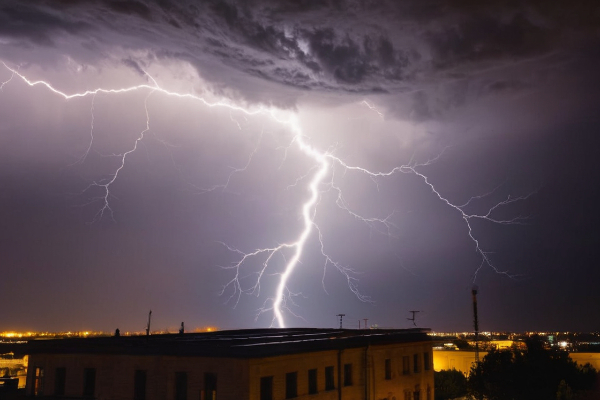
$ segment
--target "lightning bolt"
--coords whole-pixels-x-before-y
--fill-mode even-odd
[[[189,93],[173,92],[163,88],[146,72],[147,79],[152,83],[112,89],[100,88],[69,94],[63,92],[44,80],[31,80],[2,61],[3,66],[11,73],[11,77],[0,85],[0,90],[17,76],[30,87],[41,86],[66,100],[92,96],[91,108],[90,143],[84,154],[77,162],[82,163],[92,147],[94,124],[94,99],[97,94],[115,95],[137,91],[146,91],[144,106],[146,118],[145,128],[141,130],[130,149],[118,155],[120,164],[108,178],[90,184],[85,190],[101,188],[103,195],[92,200],[100,200],[101,205],[93,220],[100,220],[107,214],[114,219],[110,201],[111,197],[110,189],[126,165],[127,157],[136,151],[138,146],[150,129],[150,114],[148,110],[148,99],[153,95],[161,94],[165,96],[195,100],[207,107],[221,107],[245,116],[264,115],[287,127],[293,136],[289,146],[294,146],[313,163],[310,173],[296,180],[296,185],[308,178],[306,187],[309,195],[301,205],[302,226],[294,240],[268,248],[260,248],[250,252],[245,252],[225,243],[220,243],[231,252],[238,255],[238,261],[222,268],[233,271],[233,278],[222,287],[221,295],[231,288],[233,293],[228,297],[238,303],[242,294],[260,295],[262,278],[269,273],[280,276],[274,294],[265,301],[257,316],[269,311],[273,313],[271,324],[285,327],[284,311],[296,316],[291,308],[295,297],[302,294],[289,291],[289,282],[301,261],[306,243],[316,230],[321,254],[324,260],[322,285],[325,291],[325,273],[327,266],[334,266],[346,279],[349,287],[359,300],[367,302],[371,299],[360,293],[355,271],[331,258],[326,252],[324,239],[315,219],[323,193],[330,191],[335,192],[335,205],[351,217],[357,219],[376,231],[391,236],[396,227],[392,221],[393,212],[383,218],[365,217],[354,211],[344,198],[342,190],[336,183],[333,165],[340,167],[346,172],[363,174],[372,179],[376,186],[381,180],[397,174],[410,174],[421,180],[439,200],[458,214],[465,224],[467,233],[482,261],[473,275],[474,282],[481,268],[487,265],[497,273],[513,276],[495,266],[474,233],[471,224],[472,220],[482,220],[503,225],[524,223],[527,218],[520,216],[510,219],[498,219],[493,216],[494,212],[504,206],[527,199],[530,195],[518,197],[509,197],[495,204],[484,213],[470,213],[466,211],[470,204],[490,195],[495,191],[473,197],[463,204],[455,204],[441,194],[422,171],[424,167],[436,162],[443,152],[436,157],[423,163],[411,161],[387,171],[372,171],[362,167],[348,164],[336,155],[333,150],[321,151],[310,145],[302,131],[297,116],[293,114],[287,118],[281,118],[277,109],[264,107],[250,108],[244,107],[225,99],[214,101]],[[243,269],[250,261],[262,257],[263,261],[250,288],[242,285]],[[233,174],[243,172],[251,162],[256,150],[250,156],[245,167],[233,168],[224,184],[215,186],[205,191],[226,188]],[[271,271],[275,257],[281,257],[285,264],[281,271]],[[363,104],[383,118],[382,113],[369,103],[363,100]],[[233,122],[242,130],[241,124],[230,115]]]

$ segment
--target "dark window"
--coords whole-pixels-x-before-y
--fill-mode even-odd
[[[391,380],[392,371],[391,370],[391,359],[385,359],[385,379],[387,380]]]
[[[402,360],[403,362],[403,374],[406,375],[410,374],[410,361],[409,356],[403,356]]]
[[[44,392],[44,369],[41,367],[35,367],[34,370],[34,396],[43,396]]]
[[[175,400],[187,400],[187,391],[188,381],[186,372],[175,372]]]
[[[315,394],[318,392],[317,379],[317,369],[309,369],[308,372],[308,393],[311,394]]]
[[[333,390],[335,389],[334,378],[334,367],[332,366],[327,366],[329,367],[325,367],[325,390]]]
[[[428,352],[424,352],[423,355],[423,362],[424,360],[423,367],[425,371],[431,370],[430,369],[430,353]]]
[[[83,396],[94,396],[95,391],[96,375],[96,368],[85,368],[84,371],[83,392]]]
[[[205,396],[205,400],[216,400],[217,382],[217,378],[216,374],[210,373],[205,373],[204,376]]]
[[[353,384],[352,373],[352,364],[344,364],[344,383],[343,381],[344,386],[350,386]]]
[[[405,390],[404,393],[404,400],[411,400],[411,391],[409,390]]]
[[[420,385],[415,385],[415,390],[413,394],[413,400],[420,400]]]
[[[66,368],[64,367],[60,367],[55,369],[55,387],[54,394],[60,396],[61,396],[65,395],[66,373]]]
[[[146,387],[147,375],[145,370],[135,370],[134,377],[134,400],[146,400]]]
[[[418,373],[419,371],[419,354],[414,354],[413,359],[413,371],[414,373]]]
[[[272,375],[267,377],[261,377],[260,384],[260,400],[273,400],[273,379]]]
[[[297,397],[297,372],[293,372],[289,373],[286,373],[286,399],[294,398]]]

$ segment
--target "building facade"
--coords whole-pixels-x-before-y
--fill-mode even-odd
[[[30,396],[58,398],[62,397],[107,400],[241,400],[282,400],[287,399],[310,400],[434,400],[433,351],[426,329],[396,330],[271,329],[226,331],[195,334],[183,334],[32,341],[28,344],[29,364],[26,393]]]

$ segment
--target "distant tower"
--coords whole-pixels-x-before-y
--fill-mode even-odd
[[[478,317],[477,306],[477,298],[478,288],[475,284],[472,289],[473,315],[474,313],[474,323],[475,345],[475,360],[478,365],[479,362],[479,346],[478,342],[479,336]]]

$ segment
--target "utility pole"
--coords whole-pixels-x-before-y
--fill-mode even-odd
[[[343,319],[343,317],[346,315],[344,314],[339,314],[335,315],[340,317],[340,329],[343,329],[342,325]]]

